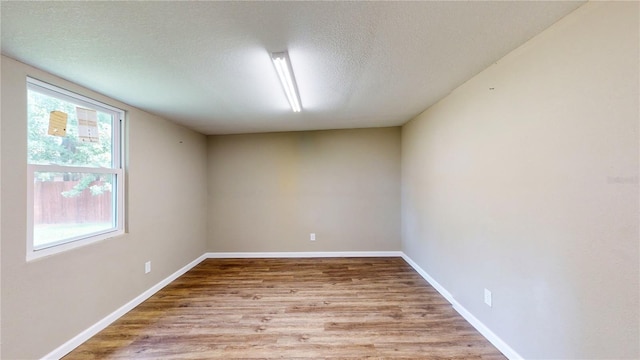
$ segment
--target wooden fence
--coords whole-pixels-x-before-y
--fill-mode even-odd
[[[75,181],[36,181],[34,189],[34,224],[84,223],[99,223],[110,222],[112,219],[112,193],[108,191],[98,195],[93,195],[88,188],[81,192],[78,196],[66,197],[62,195],[63,192],[71,190],[79,182]],[[90,185],[99,184],[99,182],[95,182]]]

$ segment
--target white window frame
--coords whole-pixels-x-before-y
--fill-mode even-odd
[[[113,115],[112,132],[112,168],[81,167],[75,166],[27,164],[27,248],[26,257],[28,261],[66,251],[95,242],[124,234],[125,230],[125,188],[124,145],[125,111],[81,95],[27,76],[27,91],[30,90],[103,112]],[[78,236],[70,238],[38,248],[34,248],[34,176],[35,172],[72,172],[106,174],[114,174],[113,197],[116,226],[106,230]]]

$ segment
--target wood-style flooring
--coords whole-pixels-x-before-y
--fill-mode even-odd
[[[401,258],[308,258],[304,259],[207,259],[67,355],[64,359],[364,359],[507,359],[457,313],[446,300],[427,283]]]

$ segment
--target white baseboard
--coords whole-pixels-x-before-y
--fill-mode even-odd
[[[429,274],[410,258],[406,254],[402,253],[402,258],[447,300],[451,303],[453,308],[479,332],[510,360],[520,360],[525,358],[520,355],[505,342],[494,333],[477,318],[459,303],[454,298],[445,288],[432,278]]]
[[[208,258],[309,258],[332,257],[400,257],[403,255],[401,251],[347,251],[345,252],[211,252],[204,254]]]
[[[454,309],[489,341],[509,359],[512,360],[521,360],[525,358],[519,354],[505,342],[487,327],[478,319],[456,301],[452,305]]]
[[[402,253],[402,258],[417,272],[433,287],[449,302],[452,304],[457,303],[451,294],[416,263],[409,257],[406,254]]]
[[[206,258],[205,253],[199,257],[172,274],[121,307],[60,346],[41,359],[60,359],[77,347],[105,328],[119,318],[143,302],[164,287],[188,271]]]

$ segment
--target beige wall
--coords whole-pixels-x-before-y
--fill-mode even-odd
[[[209,251],[217,252],[364,251],[388,251],[400,249],[400,127],[390,128],[214,136],[209,137]],[[315,242],[308,241],[311,232],[318,236]]]
[[[472,79],[402,128],[390,128],[216,136],[206,137],[2,56],[0,147],[1,183],[1,358],[32,358],[41,357],[205,252],[259,251],[375,251],[402,250],[439,282],[467,309],[525,358],[639,358],[639,334],[638,117],[638,3],[589,3]],[[128,110],[128,234],[28,263],[25,259],[26,223],[26,74]],[[482,304],[484,287],[493,291],[493,309]],[[151,259],[153,272],[145,276],[143,264]],[[309,242],[310,232],[317,233],[317,242]]]
[[[2,56],[1,70],[2,136],[1,240],[2,310],[2,359],[25,359],[43,356],[204,253],[206,249],[206,137],[157,117],[117,102]],[[26,254],[26,75],[46,81],[126,110],[128,122],[128,234],[27,263]],[[144,275],[144,261],[152,260],[152,273]]]
[[[2,289],[2,235],[2,218],[1,214],[2,210],[1,202],[2,196],[1,192],[2,186],[2,160],[1,162],[2,154],[2,114],[0,114],[0,359],[2,356],[2,310],[2,295],[1,297]],[[0,83],[0,110],[2,107],[2,90],[1,92],[2,87]],[[0,67],[1,69],[2,59],[0,55]]]
[[[472,79],[402,128],[402,224],[403,250],[470,311],[517,352],[528,359],[639,358],[639,228],[638,224],[639,74],[638,2],[616,3],[588,3]],[[493,291],[493,309],[483,304],[484,287]]]

